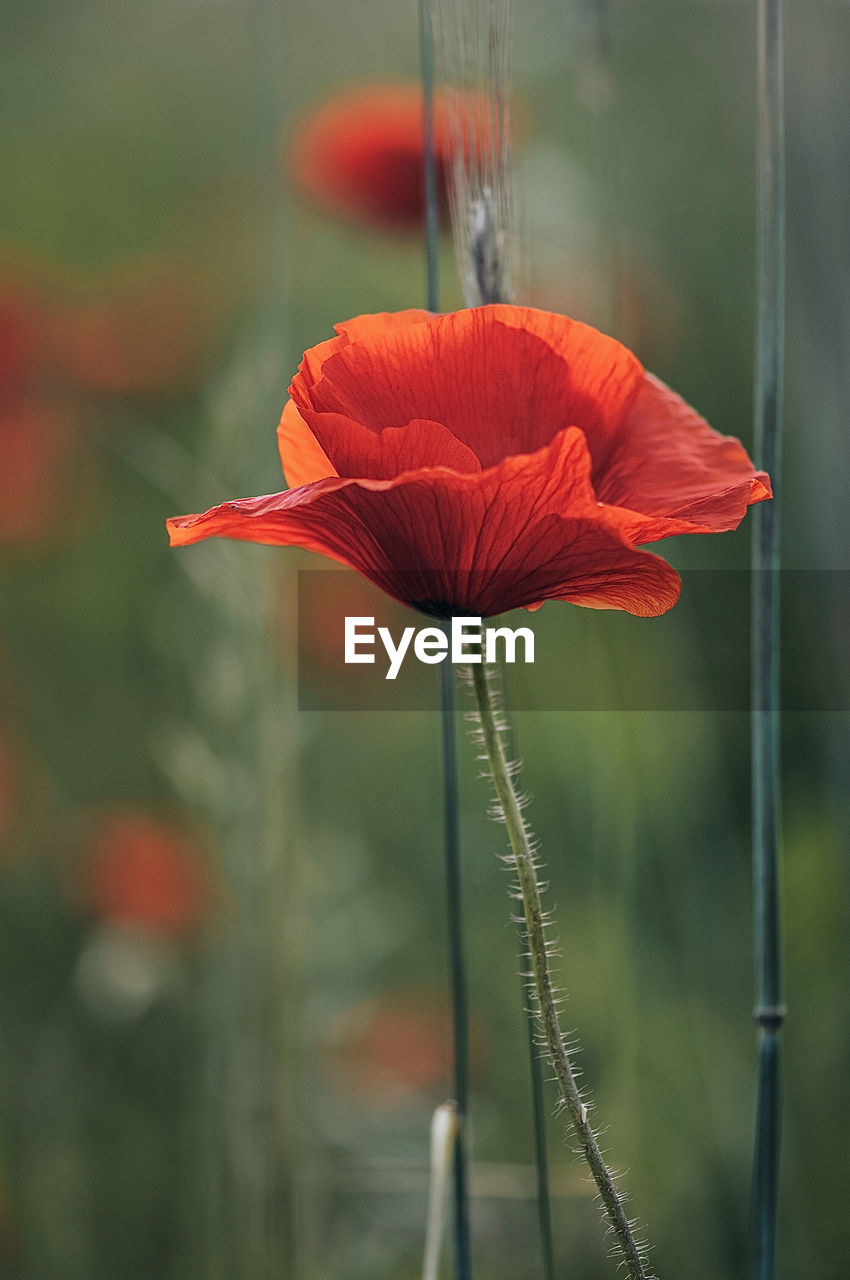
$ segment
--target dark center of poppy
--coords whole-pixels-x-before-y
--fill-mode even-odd
[[[446,620],[463,615],[463,610],[457,606],[443,600],[426,599],[418,601],[409,601],[411,607],[428,616],[442,620]]]

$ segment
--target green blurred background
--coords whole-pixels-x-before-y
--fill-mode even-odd
[[[169,553],[164,517],[281,487],[273,433],[299,355],[352,313],[424,304],[423,256],[417,238],[373,234],[311,207],[286,178],[286,139],[303,114],[341,84],[417,76],[416,4],[400,3],[77,0],[72,6],[35,0],[6,12],[0,81],[0,339],[7,364],[0,382],[0,1272],[17,1280],[405,1280],[421,1273],[430,1110],[450,1092],[437,713],[298,711],[296,578],[310,556],[220,542]],[[737,710],[622,711],[622,670],[660,663],[652,625],[592,634],[566,605],[538,614],[539,644],[611,691],[604,711],[521,711],[516,724],[561,937],[561,975],[612,1159],[623,1168],[661,1276],[734,1278],[744,1273],[753,1083],[747,714]],[[750,438],[753,265],[754,6],[731,0],[650,0],[639,6],[537,0],[515,7],[515,88],[528,124],[520,161],[526,301],[586,318],[616,333],[723,431]],[[831,665],[844,637],[837,576],[805,654],[785,653],[799,688],[835,689],[788,715],[784,743],[788,1002],[779,1276],[828,1280],[846,1274],[848,1166],[848,731],[846,674]],[[845,3],[793,0],[788,11],[789,194],[786,565],[806,573],[848,569],[848,464],[850,9]],[[473,1037],[473,1219],[476,1274],[489,1280],[538,1276],[525,1032],[500,828],[488,823],[472,747],[462,750],[463,844]],[[556,1118],[549,1129],[559,1274],[589,1280],[613,1274],[592,1197]],[[749,530],[667,547],[677,567],[746,568]],[[558,706],[558,690],[531,678],[522,706]],[[460,305],[449,243],[443,245],[443,306]]]

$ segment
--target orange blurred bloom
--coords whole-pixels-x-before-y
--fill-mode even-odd
[[[54,328],[56,365],[69,380],[91,391],[112,395],[164,395],[185,393],[194,387],[205,370],[220,324],[220,307],[208,282],[176,260],[153,256],[129,261],[96,284],[90,297],[73,300],[57,311]]]
[[[13,826],[16,817],[18,797],[18,770],[11,745],[6,736],[0,731],[0,842],[4,839]]]
[[[45,316],[39,300],[34,293],[16,281],[3,279],[0,283],[0,400],[14,394],[27,383],[38,365],[44,342]]]
[[[76,500],[74,486],[70,481],[79,444],[79,423],[67,406],[38,398],[20,398],[7,403],[0,403],[0,545],[7,547],[26,547],[50,541],[66,527]]]
[[[86,904],[99,915],[124,924],[132,924],[160,933],[183,934],[194,931],[209,913],[212,896],[210,869],[195,841],[177,826],[144,813],[119,812],[104,816],[100,821],[86,859],[84,893]]]
[[[334,1054],[343,1087],[376,1104],[392,1103],[402,1095],[448,1089],[453,1067],[451,1011],[445,1001],[430,991],[415,988],[395,993],[380,1001],[369,1002],[348,1011],[335,1036]],[[485,1053],[486,1036],[479,1019],[473,1018],[470,1048],[473,1071],[480,1069]]]
[[[57,382],[53,351],[55,303],[46,285],[33,272],[20,267],[0,276],[0,547],[17,550],[42,547],[66,532],[72,515],[80,506],[78,469],[81,416]]]
[[[328,211],[374,227],[396,231],[416,231],[424,219],[424,138],[422,89],[416,83],[356,86],[339,92],[320,105],[297,126],[289,144],[288,164],[293,180],[300,190]],[[437,96],[435,103],[435,157],[441,214],[448,214],[448,181],[455,145],[448,95]],[[478,146],[486,145],[488,133],[484,100],[470,95],[465,110],[468,129],[472,128]]]
[[[85,427],[98,408],[96,399],[118,395],[180,395],[192,389],[204,372],[220,329],[221,307],[206,279],[171,258],[153,256],[129,261],[85,290],[80,281],[42,265],[0,259],[0,548],[44,550],[76,529],[95,505],[81,480],[90,468],[93,456],[85,451]]]

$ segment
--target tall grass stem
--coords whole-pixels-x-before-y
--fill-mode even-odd
[[[434,97],[435,89],[435,65],[433,23],[431,0],[419,0],[419,26],[421,74],[423,93],[423,137],[424,141],[423,180],[425,199],[425,236],[426,308],[434,313],[438,310],[439,290],[439,219],[436,158]]]
[[[750,1280],[772,1280],[774,1269],[779,1153],[780,1103],[780,1032],[784,1019],[781,971],[781,924],[779,865],[781,821],[781,725],[779,705],[780,669],[780,523],[784,341],[785,247],[784,73],[782,0],[757,0],[757,89],[756,314],[754,410],[754,450],[756,463],[770,474],[775,497],[755,509],[752,548],[751,678],[752,822],[755,965],[755,1017],[758,1029],[758,1085],[752,1183],[750,1255]]]
[[[453,1166],[454,1244],[454,1280],[472,1280],[471,1259],[467,1138],[468,1094],[468,1005],[465,966],[461,885],[458,779],[455,708],[454,670],[449,663],[441,664],[441,716],[444,774],[444,839],[450,982],[452,997],[454,1056],[454,1087],[457,1121]],[[427,308],[434,313],[439,307],[438,204],[434,107],[435,73],[433,22],[430,0],[419,0],[420,55],[423,97],[426,291]]]
[[[469,1210],[467,1132],[468,1106],[468,1004],[465,968],[460,853],[458,774],[455,703],[454,667],[445,661],[441,666],[441,712],[444,771],[445,867],[450,979],[452,998],[454,1050],[454,1089],[457,1114],[457,1127],[454,1155],[453,1199],[454,1203],[454,1280],[469,1280],[472,1275]]]

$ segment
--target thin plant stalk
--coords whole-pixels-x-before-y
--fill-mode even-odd
[[[447,1192],[452,1176],[457,1133],[457,1110],[453,1101],[447,1101],[437,1107],[432,1115],[430,1150],[430,1171],[427,1224],[422,1276],[422,1280],[439,1280],[439,1269],[447,1212],[448,1196]]]
[[[484,159],[479,148],[465,145],[464,140],[476,136],[481,121],[467,119],[461,106],[455,109],[452,119],[455,148],[455,160],[452,190],[453,221],[465,304],[476,305],[512,302],[510,254],[512,211],[507,93],[511,20],[511,0],[500,0],[488,7],[486,40],[480,42],[479,11],[463,13],[448,6],[439,25],[442,70],[457,83],[480,77],[487,86],[490,124],[494,135]],[[429,309],[437,310],[437,228],[436,169],[434,153],[434,88],[436,56],[432,6],[429,0],[420,0],[420,38],[424,99],[425,184],[426,204],[426,257]],[[524,1004],[529,1048],[537,1193],[537,1213],[544,1280],[554,1280],[554,1267],[542,1071],[536,1045],[534,1013]],[[464,1133],[459,1127],[457,1201],[460,1222]],[[443,678],[445,726],[448,667],[446,663]],[[483,49],[487,51],[484,66],[478,65]],[[456,1048],[455,1059],[457,1071],[460,1056]]]
[[[488,101],[488,135],[486,147],[480,133],[482,119],[469,115],[468,97],[461,92],[448,112],[454,143],[454,158],[451,192],[453,229],[465,306],[513,303],[513,278],[515,265],[513,181],[510,140],[509,79],[513,0],[493,0],[485,7],[458,5],[451,0],[437,6],[439,17],[438,61],[445,79],[475,98],[484,87]],[[542,1068],[535,1044],[535,1017],[524,1000],[523,1008],[528,1034],[536,1177],[537,1212],[543,1280],[553,1280],[554,1266]],[[432,27],[427,27],[431,51],[434,47]]]
[[[444,770],[445,867],[450,979],[452,998],[454,1050],[454,1087],[456,1111],[456,1134],[454,1146],[453,1191],[454,1211],[454,1273],[457,1280],[469,1280],[472,1274],[470,1236],[467,1139],[468,1093],[468,1002],[465,970],[460,853],[458,774],[455,707],[454,667],[445,661],[441,666],[441,712]]]
[[[499,813],[506,826],[516,869],[531,967],[530,976],[546,1047],[552,1064],[563,1104],[569,1114],[583,1154],[592,1175],[628,1276],[633,1280],[652,1280],[645,1264],[645,1248],[636,1238],[615,1185],[615,1176],[605,1163],[588,1117],[588,1110],[576,1081],[575,1069],[560,1026],[545,934],[545,920],[530,833],[524,820],[502,741],[503,729],[496,717],[487,666],[483,664],[471,667],[483,746],[497,798]]]
[[[419,0],[420,63],[423,92],[423,113],[425,222],[426,308],[435,313],[438,309],[439,248],[438,237],[439,221],[435,135],[434,93],[435,87],[435,60],[433,26],[430,0]]]
[[[454,1280],[472,1280],[467,1141],[468,1090],[468,1003],[465,969],[461,888],[458,777],[455,713],[454,669],[445,662],[441,667],[441,715],[444,779],[444,839],[450,982],[452,997],[454,1080],[456,1119],[453,1164],[454,1250]],[[438,309],[438,218],[434,104],[435,67],[433,27],[430,0],[419,0],[420,57],[423,94],[426,293],[427,308],[435,313]]]
[[[754,409],[754,449],[756,464],[769,472],[776,496],[772,502],[759,505],[754,514],[752,553],[751,676],[752,815],[756,1022],[758,1030],[758,1083],[752,1183],[750,1252],[750,1280],[772,1280],[774,1269],[780,1130],[780,1033],[784,1018],[781,971],[781,930],[779,869],[781,788],[780,651],[779,628],[781,447],[784,347],[785,198],[782,0],[757,0],[757,278]]]

